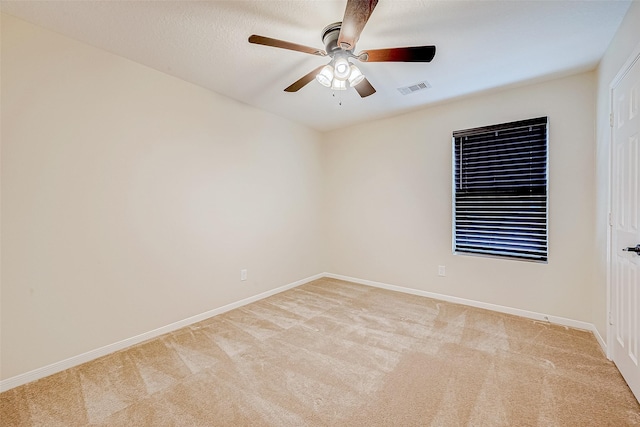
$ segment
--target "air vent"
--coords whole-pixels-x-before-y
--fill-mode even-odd
[[[398,88],[401,94],[406,95],[419,91],[431,88],[431,86],[427,81],[423,81],[409,86]]]

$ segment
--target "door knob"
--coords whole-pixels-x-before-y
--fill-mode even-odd
[[[634,252],[639,255],[640,255],[640,244],[639,244],[634,247],[630,247],[623,249],[623,251]]]

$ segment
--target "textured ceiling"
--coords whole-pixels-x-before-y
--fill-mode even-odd
[[[323,49],[320,32],[327,25],[342,19],[346,1],[250,1],[1,1],[2,11],[246,103],[320,130],[330,130],[487,90],[589,70],[597,65],[630,5],[630,1],[462,1],[380,0],[354,51],[379,48],[435,44],[438,48],[432,63],[356,63],[378,92],[362,100],[353,89],[335,93],[313,81],[296,93],[285,93],[283,89],[316,67],[328,62],[327,58],[247,43],[248,35],[257,34]],[[433,86],[429,89],[402,96],[398,89],[425,80]]]

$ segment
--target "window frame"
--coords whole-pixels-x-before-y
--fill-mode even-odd
[[[550,143],[549,134],[549,120],[548,115],[534,118],[454,131],[452,135],[452,249],[453,255],[459,255],[530,262],[547,264],[549,259],[549,189],[550,185],[549,176]],[[470,250],[460,249],[458,240],[457,203],[457,184],[456,177],[458,170],[456,151],[456,140],[461,137],[508,130],[512,130],[523,127],[531,127],[533,126],[544,126],[545,159],[543,163],[545,168],[544,173],[545,180],[544,185],[544,233],[540,235],[544,237],[544,255],[536,258],[515,254],[496,254],[477,252]],[[492,250],[491,246],[487,246],[483,249],[488,252]],[[514,191],[514,198],[519,196]],[[500,193],[496,191],[493,197]]]

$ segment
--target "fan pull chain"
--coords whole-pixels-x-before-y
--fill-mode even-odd
[[[338,102],[338,105],[341,106],[342,106],[342,96],[338,96],[337,98]],[[335,99],[336,97],[336,93],[337,92],[333,91],[332,95]]]

